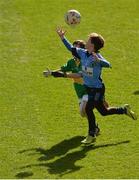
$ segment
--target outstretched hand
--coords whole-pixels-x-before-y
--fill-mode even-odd
[[[47,70],[43,71],[43,75],[46,77],[52,76],[51,75],[52,73],[50,69],[47,68]]]
[[[64,34],[65,36],[66,31],[61,28],[58,27],[56,30],[57,34],[59,35],[61,39],[64,39]]]

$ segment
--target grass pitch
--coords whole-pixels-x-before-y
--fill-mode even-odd
[[[94,145],[87,147],[81,146],[80,142],[87,133],[87,121],[81,118],[78,112],[78,107],[77,98],[73,89],[71,80],[65,79],[44,78],[41,73],[47,67],[55,69],[66,62],[71,56],[63,45],[55,32],[55,28],[60,25],[67,30],[67,37],[71,42],[76,39],[82,39],[86,40],[87,36],[90,32],[97,32],[103,35],[106,40],[106,45],[101,54],[112,63],[112,70],[107,69],[103,71],[103,79],[106,85],[106,98],[110,105],[122,105],[128,102],[139,115],[139,49],[139,0],[119,0],[115,1],[111,0],[80,0],[76,1],[60,0],[1,0],[0,3],[0,130],[0,178],[56,178],[86,178],[113,178],[118,179],[120,178],[127,179],[139,178],[139,122],[130,120],[127,116],[115,116],[103,117],[96,111],[97,120],[101,129],[101,134]],[[70,9],[77,9],[82,15],[82,20],[80,25],[75,28],[71,28],[65,24],[63,16],[65,12]]]

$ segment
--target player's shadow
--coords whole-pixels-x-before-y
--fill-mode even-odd
[[[85,155],[86,157],[88,151],[92,150],[92,145],[90,146],[84,146],[80,148],[80,150],[65,154],[65,155],[60,157],[57,159],[53,161],[47,162],[48,161],[39,160],[38,158],[38,161],[42,161],[44,162],[40,162],[36,164],[32,164],[21,167],[21,169],[22,169],[26,168],[24,169],[35,167],[46,167],[47,170],[49,174],[56,174],[60,177],[64,175],[65,174],[74,172],[80,170],[83,166],[76,165],[75,162],[81,159],[85,158]]]
[[[139,90],[135,91],[132,93],[135,95],[139,95]]]
[[[127,140],[129,141],[125,141],[114,143],[112,143],[100,145],[95,146],[95,144],[94,144],[87,146],[82,146],[80,150],[69,153],[62,157],[52,162],[46,163],[41,163],[37,165],[41,166],[46,167],[50,175],[51,174],[56,174],[60,176],[60,177],[64,175],[65,174],[74,172],[79,170],[84,167],[75,164],[77,161],[82,159],[85,158],[88,152],[99,148],[105,148],[111,146],[116,146],[122,144],[128,143],[131,141]]]
[[[34,174],[30,171],[23,171],[25,172],[21,172],[17,174],[16,175],[15,177],[19,179],[27,178],[33,175]]]
[[[79,138],[81,141],[82,137],[78,136],[79,137],[75,137],[68,140],[65,140],[49,149],[50,150],[46,150],[42,148],[31,149],[34,151],[39,152],[41,156],[38,159],[39,163],[26,165],[26,166],[21,167],[21,169],[34,167],[46,167],[46,168],[50,175],[51,174],[56,174],[60,177],[64,175],[65,174],[73,172],[80,170],[83,166],[76,165],[76,161],[80,160],[86,157],[87,153],[96,149],[109,147],[110,146],[115,146],[128,143],[131,142],[128,140],[115,143],[111,143],[99,145],[95,145],[93,144],[89,146],[82,146],[81,145],[80,150],[74,150],[73,152],[69,152],[68,154],[68,150],[72,149],[78,146],[77,145],[77,144],[80,145],[80,140],[78,144],[78,142]],[[72,141],[71,146],[72,145],[70,148],[70,143],[69,144],[68,146],[69,148],[63,147],[63,144],[67,144],[66,145],[69,143],[67,142],[71,142],[71,139],[74,141],[75,140],[74,144]],[[26,152],[29,150],[23,150],[25,151],[20,151],[20,153]],[[52,160],[55,156],[59,157],[57,158]],[[46,162],[48,161],[46,160],[50,160],[50,156],[51,157],[51,161]],[[58,151],[63,151],[61,152]],[[62,142],[62,146],[61,145]],[[33,156],[33,153],[32,154]]]
[[[21,153],[28,153],[28,155],[40,154],[42,156],[37,159],[41,161],[46,160],[50,160],[56,157],[56,156],[58,157],[67,153],[68,151],[77,147],[80,146],[81,142],[81,140],[85,137],[81,136],[76,136],[69,139],[66,139],[48,149],[47,150],[39,147],[40,148],[29,149],[23,150],[18,152]]]

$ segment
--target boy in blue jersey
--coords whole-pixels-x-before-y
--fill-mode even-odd
[[[86,107],[86,111],[89,127],[88,134],[86,138],[81,142],[85,144],[86,144],[94,142],[96,139],[96,123],[95,116],[93,110],[95,108],[99,111],[101,115],[106,116],[106,115],[119,114],[125,114],[132,118],[132,119],[136,120],[137,118],[134,112],[131,110],[129,105],[124,105],[124,107],[111,107],[107,108],[104,104],[103,102],[104,96],[104,86],[103,82],[101,78],[101,72],[103,67],[107,67],[107,68],[111,67],[110,63],[103,58],[99,52],[100,49],[103,48],[104,44],[104,40],[102,36],[96,33],[91,33],[88,38],[86,45],[86,49],[77,48],[73,47],[69,41],[65,38],[65,30],[64,32],[61,28],[57,29],[57,32],[67,49],[72,52],[73,55],[76,56],[80,57],[81,62],[82,66],[82,73],[74,74],[70,74],[66,76],[71,77],[80,77],[82,76],[84,81],[84,85],[86,88],[88,96],[88,101]]]

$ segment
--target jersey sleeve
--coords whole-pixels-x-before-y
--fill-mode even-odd
[[[79,49],[81,48],[77,48],[73,47],[72,50],[72,55],[79,59],[81,59],[81,53]]]
[[[97,54],[98,58],[99,58],[101,67],[106,67],[111,68],[111,66],[110,62],[109,62],[104,58],[103,58],[101,54]]]
[[[72,52],[73,45],[64,37],[64,39],[62,41],[65,46],[68,50]]]
[[[72,52],[73,56],[74,56],[79,59],[81,59],[84,53],[84,49],[80,48],[73,47],[73,46],[64,36],[64,39],[62,41],[67,49]]]
[[[111,66],[110,62],[108,62],[108,61],[104,59],[100,59],[100,64],[102,67],[106,67],[110,68]]]

